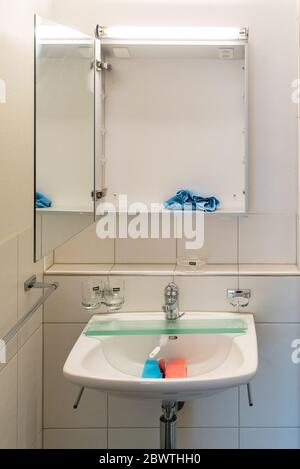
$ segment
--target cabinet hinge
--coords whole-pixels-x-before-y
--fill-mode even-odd
[[[96,190],[95,197],[96,200],[99,200],[103,198],[107,195],[107,188],[105,188],[101,190]],[[91,192],[91,196],[94,200],[94,191]]]
[[[241,29],[240,30],[239,35],[239,39],[242,40],[248,40],[249,36],[249,29],[247,28],[243,28]]]
[[[95,36],[97,39],[101,39],[104,35],[105,31],[105,28],[104,27],[99,25],[98,23],[95,28]]]
[[[109,70],[113,69],[112,68],[112,67],[109,63],[101,61],[102,60],[96,60],[95,63],[96,71]]]

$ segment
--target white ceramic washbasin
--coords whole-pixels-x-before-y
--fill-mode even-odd
[[[184,358],[187,362],[187,378],[179,379],[145,379],[140,377],[146,360],[152,350],[160,344],[161,335],[114,336],[88,337],[82,333],[75,344],[64,366],[64,375],[71,383],[90,388],[96,388],[113,394],[131,398],[146,398],[182,401],[199,397],[204,393],[218,392],[224,389],[249,382],[256,373],[258,364],[256,331],[253,316],[249,314],[225,313],[185,313],[180,321],[199,319],[243,319],[247,324],[248,328],[245,334],[203,334],[179,335],[168,340],[162,348],[160,356],[166,359],[175,359]],[[164,313],[119,313],[107,315],[103,314],[94,316],[90,321],[96,321],[119,319],[123,321],[132,320],[156,320],[164,319]]]

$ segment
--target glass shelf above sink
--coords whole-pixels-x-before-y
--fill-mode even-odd
[[[89,323],[83,334],[90,337],[97,336],[113,336],[136,335],[176,335],[199,334],[243,334],[247,332],[247,322],[241,319],[202,319],[188,320],[180,319],[175,321],[159,320],[126,320],[96,321]]]

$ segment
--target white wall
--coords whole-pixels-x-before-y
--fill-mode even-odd
[[[50,0],[14,0],[10,1],[0,0],[0,78],[6,82],[7,96],[6,103],[0,104],[0,207],[1,214],[0,225],[0,285],[1,294],[0,317],[0,337],[6,334],[9,330],[27,311],[41,292],[24,293],[23,285],[25,280],[36,272],[41,279],[43,268],[42,263],[33,264],[33,98],[33,16],[35,12],[46,16],[50,14]],[[23,328],[16,339],[10,342],[7,352],[8,363],[0,365],[0,448],[32,448],[41,447],[42,415],[41,406],[42,398],[42,312],[41,309]]]

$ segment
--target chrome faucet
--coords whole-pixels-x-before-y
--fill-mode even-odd
[[[179,289],[175,283],[169,283],[166,287],[164,293],[165,300],[165,304],[162,306],[162,310],[166,313],[166,319],[169,320],[176,320],[180,318],[183,314],[179,314]]]

